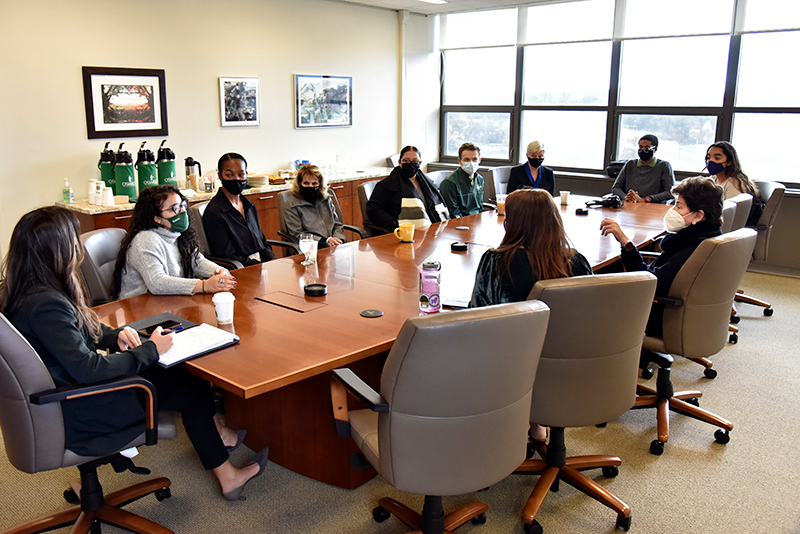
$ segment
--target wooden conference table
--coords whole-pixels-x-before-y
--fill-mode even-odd
[[[414,243],[401,243],[393,234],[345,244],[334,250],[320,249],[316,265],[301,266],[302,255],[236,270],[234,325],[225,327],[240,336],[239,344],[184,363],[184,368],[224,389],[227,425],[248,430],[246,444],[255,450],[270,446],[270,458],[280,465],[320,481],[347,488],[354,488],[376,475],[373,469],[358,471],[349,466],[348,456],[357,450],[352,441],[335,436],[328,386],[329,370],[348,365],[374,386],[379,384],[379,371],[384,353],[390,349],[405,319],[418,314],[418,276],[422,262],[435,259],[442,264],[442,299],[469,301],[480,256],[489,248],[499,245],[504,233],[503,217],[491,211],[415,230]],[[600,237],[599,224],[604,217],[616,218],[637,246],[644,246],[663,232],[663,215],[668,206],[647,204],[627,204],[620,210],[590,209],[587,216],[575,216],[575,208],[583,207],[585,198],[574,196],[561,209],[567,233],[575,246],[597,270],[616,262],[620,248],[613,237]],[[149,293],[95,307],[101,320],[114,328],[158,313],[169,312],[197,323],[216,324],[212,295],[156,296]],[[329,292],[323,297],[304,297],[303,287],[310,283],[326,283]],[[451,253],[450,244],[455,241],[469,242],[468,251]],[[382,317],[364,318],[359,313],[369,308],[383,311]]]

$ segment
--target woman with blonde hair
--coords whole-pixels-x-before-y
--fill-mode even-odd
[[[298,241],[301,233],[309,233],[315,236],[319,243],[319,247],[329,246],[334,247],[346,242],[343,227],[343,223],[334,205],[333,199],[328,190],[328,184],[317,166],[313,165],[304,165],[297,171],[297,175],[292,184],[289,197],[284,206],[284,214],[287,230],[293,240]]]
[[[544,189],[554,196],[555,186],[554,174],[551,168],[543,166],[545,154],[544,144],[537,140],[530,142],[526,152],[527,162],[511,169],[509,179],[507,186],[507,194],[523,187]]]

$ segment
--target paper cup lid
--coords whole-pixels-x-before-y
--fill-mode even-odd
[[[235,296],[229,292],[220,292],[215,294],[212,298],[212,302],[217,303],[232,302],[235,300]]]

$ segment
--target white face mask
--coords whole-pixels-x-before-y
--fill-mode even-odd
[[[692,212],[684,216],[679,213],[673,208],[672,208],[666,212],[664,218],[664,224],[667,232],[675,233],[685,228],[688,225],[685,221],[685,217],[692,214]]]
[[[461,163],[461,167],[464,172],[471,176],[477,171],[479,166],[479,162],[466,161]]]

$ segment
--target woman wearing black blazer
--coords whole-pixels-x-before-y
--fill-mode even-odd
[[[538,188],[546,190],[553,196],[555,195],[555,184],[553,170],[542,165],[545,152],[543,144],[538,141],[533,141],[528,145],[526,154],[528,161],[524,164],[511,169],[506,192],[509,194],[515,190],[523,187]]]

